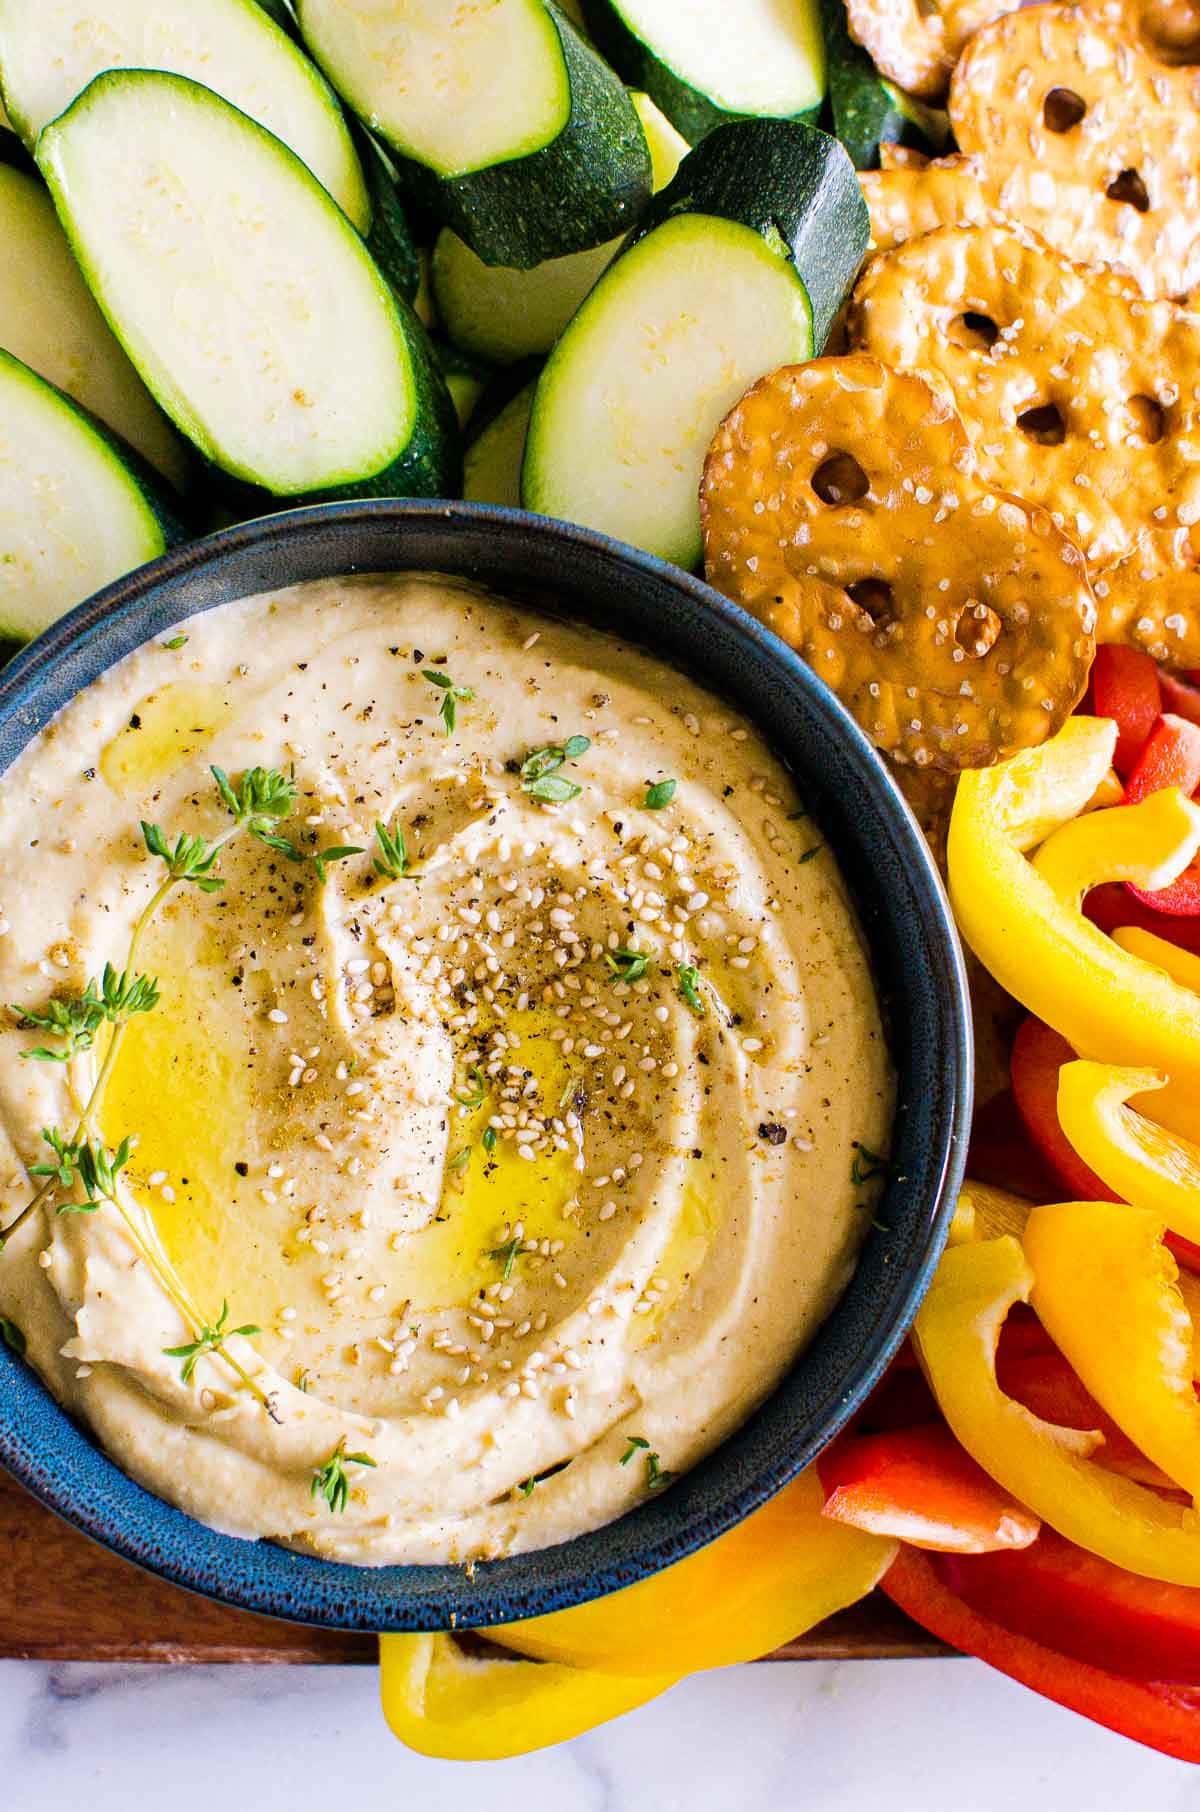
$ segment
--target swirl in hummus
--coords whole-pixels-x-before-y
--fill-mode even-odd
[[[175,1349],[195,1336],[114,1211],[31,1215],[0,1257],[0,1310],[24,1335],[30,1360],[130,1475],[211,1525],[359,1563],[467,1561],[556,1543],[614,1518],[697,1460],[747,1417],[804,1347],[848,1280],[873,1207],[854,1149],[886,1150],[894,1089],[868,964],[838,871],[780,764],[737,712],[646,653],[442,578],[328,580],[215,608],[146,645],[89,687],[30,745],[1,781],[0,999],[34,1010],[125,958],[132,923],[158,881],[137,824],[218,835],[223,819],[209,769],[280,768],[299,790],[284,832],[308,853],[337,849],[323,870],[245,836],[221,852],[219,893],[179,887],[145,936],[138,965],[158,977],[160,1003],[128,1024],[99,1112],[104,1139],[137,1138],[121,1183],[191,1301],[257,1332],[227,1342],[272,1411],[207,1350],[186,1379]],[[14,1013],[0,1037],[0,1179],[5,1225],[28,1200],[43,1128],[70,1124],[103,1045],[67,1064],[25,1060],[37,1039]],[[574,738],[591,745],[553,769],[569,798],[539,798],[528,753]],[[338,1449],[374,1462],[347,1466],[349,1497],[340,1511],[312,1483]],[[404,832],[407,872],[379,873],[376,823]]]

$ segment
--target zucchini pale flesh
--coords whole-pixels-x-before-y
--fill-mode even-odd
[[[825,93],[824,54],[818,0],[739,0],[735,7],[726,0],[582,0],[589,34],[629,85],[647,92],[690,143],[697,143],[714,128],[733,119],[765,117],[812,120]]]
[[[433,249],[432,282],[439,315],[447,334],[456,345],[479,358],[506,365],[530,356],[547,354],[588,291],[620,247],[619,239],[526,269],[485,264],[451,228],[443,228]],[[632,97],[651,150],[654,190],[660,190],[673,178],[689,146],[645,94],[635,93]]]
[[[100,75],[38,141],[38,160],[88,285],[147,386],[174,422],[222,473],[274,495],[453,494],[459,474],[457,422],[421,324],[387,284],[348,220],[304,164],[279,140],[210,90],[179,75],[125,69]]]
[[[531,382],[518,391],[482,429],[468,445],[464,458],[464,498],[469,501],[517,507],[521,504],[521,468],[535,385]]]
[[[133,456],[60,392],[7,352],[0,351],[0,640],[21,642],[31,639],[63,613],[127,571],[160,555],[178,533],[154,486]]]
[[[255,0],[35,0],[0,0],[0,88],[14,125],[32,150],[43,126],[63,112],[97,74],[112,68],[147,67],[189,76],[221,94],[288,144],[319,178],[361,231],[370,225],[370,202],[345,120],[329,86],[296,45]]]
[[[841,146],[821,132],[796,122],[758,120],[720,127],[693,151],[575,315],[543,370],[534,401],[523,463],[522,497],[529,509],[585,523],[688,567],[700,558],[698,485],[708,442],[725,413],[759,375],[818,353],[860,265],[868,237],[867,214],[854,172]]]
[[[82,277],[43,183],[23,170],[0,167],[0,345],[109,426],[179,487],[186,481],[189,462],[185,448],[149,394],[105,322]]]
[[[451,227],[488,263],[525,267],[598,244],[631,227],[650,193],[650,157],[635,110],[621,82],[550,0],[465,0],[457,6],[426,0],[299,0],[298,15],[305,41],[341,96],[404,161],[404,176],[418,204]]]

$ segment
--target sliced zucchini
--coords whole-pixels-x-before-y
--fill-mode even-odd
[[[868,239],[867,214],[850,161],[834,139],[795,121],[754,121],[721,126],[694,150],[568,325],[538,383],[523,463],[522,498],[530,509],[586,524],[689,567],[700,558],[698,487],[706,447],[722,417],[755,379],[778,366],[817,354],[861,263]]]
[[[583,0],[584,19],[596,44],[630,86],[645,90],[685,137],[694,145],[719,125],[738,118],[757,117],[811,120],[816,116],[825,92],[824,54],[818,0],[739,0],[732,18],[729,0]]]
[[[460,428],[465,429],[494,375],[490,367],[475,359],[447,341],[434,338],[433,345],[435,355],[455,407]]]
[[[396,172],[388,156],[370,132],[355,122],[353,136],[359,154],[371,201],[371,225],[366,237],[367,246],[384,276],[407,301],[414,302],[420,288],[422,272],[419,252],[398,189]]]
[[[44,186],[35,174],[0,166],[0,243],[5,248],[0,263],[0,345],[105,423],[180,488],[190,470],[187,452],[114,338],[82,278]]]
[[[405,160],[405,176],[418,202],[455,230],[488,263],[525,267],[598,244],[632,225],[650,193],[650,158],[638,117],[620,81],[550,0],[495,0],[450,6],[443,0],[299,0],[298,17],[306,43],[346,102]]]
[[[536,384],[532,381],[517,392],[468,445],[464,458],[464,498],[469,501],[519,507],[521,500],[521,470],[529,420]]]
[[[70,608],[131,569],[160,555],[179,532],[136,458],[64,395],[9,353],[0,350],[0,638],[22,642],[31,639]]]
[[[878,165],[880,143],[902,143],[935,154],[944,148],[949,136],[949,115],[910,96],[880,75],[867,51],[849,36],[845,0],[821,0],[827,59],[829,99],[834,133],[846,149],[856,169],[868,169]]]
[[[170,417],[220,471],[276,496],[454,493],[459,473],[457,423],[424,331],[407,305],[388,286],[345,216],[305,165],[278,139],[209,89],[181,76],[148,70],[119,70],[100,75],[38,141],[38,159],[84,276],[139,373]]]
[[[547,354],[588,291],[619,248],[620,239],[538,265],[528,270],[485,264],[451,228],[444,228],[435,243],[432,270],[434,296],[445,331],[460,348],[492,363],[508,364],[530,356]],[[631,97],[643,125],[651,153],[654,189],[659,191],[673,178],[689,146],[646,95],[634,93]]]
[[[363,175],[337,100],[317,69],[256,0],[37,0],[0,0],[0,89],[13,124],[31,150],[43,126],[59,115],[99,72],[115,68],[149,67],[192,77],[224,96],[283,140],[311,168],[361,231],[367,231],[372,213]]]

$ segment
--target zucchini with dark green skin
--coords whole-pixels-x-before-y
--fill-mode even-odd
[[[365,237],[368,248],[383,274],[396,290],[410,303],[416,298],[421,282],[421,265],[417,246],[398,188],[396,172],[387,155],[371,134],[355,120],[352,127],[352,136],[359,155],[371,203],[371,225]]]
[[[763,120],[721,126],[692,152],[572,318],[538,381],[524,454],[521,495],[527,508],[597,528],[683,566],[695,565],[701,551],[698,485],[708,443],[724,415],[758,376],[818,354],[859,268],[868,240],[868,216],[853,168],[842,147],[827,135],[797,122]]]
[[[11,121],[32,152],[41,128],[61,114],[97,75],[113,68],[148,66],[188,77],[214,90],[282,139],[313,171],[361,232],[370,226],[370,202],[345,119],[331,88],[294,41],[256,0],[55,0],[53,5],[30,4],[28,0],[0,0],[0,86]]]
[[[739,0],[735,9],[727,0],[581,0],[589,35],[630,87],[646,91],[687,140],[694,145],[718,126],[743,118],[784,118],[810,122],[816,118],[825,92],[824,54],[818,0],[791,0],[786,8],[776,0]]]
[[[382,276],[353,227],[312,173],[283,143],[211,90],[178,75],[129,68],[100,75],[38,139],[38,161],[84,277],[142,379],[168,415],[213,466],[233,480],[279,498],[456,494],[461,468],[455,410],[422,326]]]
[[[877,166],[881,142],[909,145],[935,155],[943,150],[949,135],[949,116],[906,94],[879,74],[868,52],[848,35],[845,0],[821,0],[825,36],[829,103],[833,130],[858,170]]]
[[[422,14],[397,0],[360,11],[353,0],[298,0],[298,18],[306,44],[342,97],[403,162],[404,181],[418,205],[452,228],[485,262],[523,268],[596,245],[632,227],[651,193],[651,158],[637,114],[620,80],[551,0],[493,0],[488,8],[434,8]]]
[[[135,454],[77,404],[8,353],[0,350],[0,640],[28,641],[66,611],[123,574],[163,553],[182,534],[159,482]]]

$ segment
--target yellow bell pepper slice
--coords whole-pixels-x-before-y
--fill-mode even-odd
[[[1156,935],[1139,927],[1116,927],[1111,935],[1122,949],[1161,969],[1182,986],[1200,995],[1200,956],[1183,949]]]
[[[914,1344],[947,1422],[963,1446],[997,1482],[1066,1538],[1137,1574],[1189,1586],[1200,1586],[1200,1517],[1193,1508],[1163,1499],[1155,1491],[1089,1461],[1078,1435],[1046,1423],[1000,1391],[995,1372],[996,1343],[1005,1317],[1016,1302],[1030,1300],[1034,1276],[1017,1239],[1008,1236],[948,1249],[914,1325]]]
[[[1178,1285],[1178,1266],[1163,1242],[1163,1219],[1148,1209],[1107,1202],[1065,1202],[1033,1208],[1026,1225],[1023,1250],[1035,1276],[1031,1306],[1092,1396],[1142,1452],[1194,1498],[1200,1495],[1200,1408],[1193,1385],[1193,1327]]]
[[[951,1243],[961,1243],[954,1236],[955,1225],[966,1224],[965,1207],[969,1205],[971,1230],[969,1237],[975,1240],[995,1239],[1003,1234],[1011,1234],[1021,1238],[1031,1207],[1030,1202],[1006,1190],[967,1178],[963,1185],[951,1230]]]
[[[394,1735],[416,1752],[440,1759],[470,1761],[497,1760],[525,1754],[569,1740],[656,1697],[675,1683],[675,1676],[626,1678],[553,1664],[467,1654],[453,1636],[440,1634],[385,1634],[380,1637],[381,1698],[385,1718]]]
[[[868,1594],[892,1563],[898,1544],[822,1517],[824,1493],[812,1466],[759,1509],[716,1541],[654,1576],[578,1607],[486,1630],[487,1639],[530,1656],[628,1675],[686,1673],[757,1659]]]
[[[964,772],[958,782],[948,838],[950,896],[965,940],[1002,987],[1058,1031],[1083,1055],[1163,1069],[1172,1081],[1155,1100],[1155,1116],[1181,1132],[1200,1127],[1200,1020],[1194,997],[1161,970],[1129,954],[1084,918],[1079,908],[1086,888],[1102,880],[1129,878],[1150,889],[1168,885],[1200,850],[1200,809],[1174,790],[1153,795],[1137,806],[1080,814],[1110,765],[1116,730],[1111,721],[1075,716],[1047,743],[991,768]],[[1036,865],[1025,856],[1040,843],[1045,846]],[[1065,839],[1052,847],[1054,832]]]
[[[1167,1079],[1161,1072],[1078,1060],[1064,1065],[1059,1073],[1057,1108],[1061,1128],[1078,1155],[1117,1196],[1159,1216],[1168,1228],[1200,1244],[1200,1145],[1171,1133],[1127,1105],[1130,1100],[1163,1088]]]

